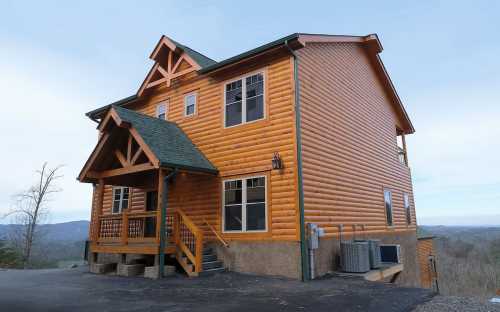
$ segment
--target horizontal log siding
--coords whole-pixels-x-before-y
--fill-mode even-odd
[[[397,156],[396,129],[399,119],[363,47],[354,43],[311,43],[299,51],[299,70],[301,105],[305,215],[306,222],[313,222],[326,229],[327,236],[337,236],[338,224],[343,224],[345,233],[353,232],[353,224],[363,224],[368,232],[382,232],[415,229],[415,216],[410,170],[400,163]],[[393,213],[394,227],[387,227],[383,195],[383,187],[391,188],[393,195]],[[412,210],[412,225],[408,227],[403,203],[403,192],[409,193]]]
[[[431,269],[429,260],[429,256],[434,255],[433,239],[419,239],[417,244],[418,252],[418,261],[420,273],[421,287],[426,288],[432,288],[432,282],[433,274]]]
[[[219,171],[221,177],[242,175],[269,174],[268,185],[269,189],[268,206],[269,232],[263,233],[225,234],[225,239],[261,240],[265,239],[298,240],[298,230],[295,175],[295,159],[293,81],[293,65],[289,57],[285,57],[263,66],[266,84],[266,120],[226,129],[223,128],[223,82],[206,76],[196,77],[194,73],[182,80],[174,81],[171,88],[161,86],[155,90],[146,102],[130,108],[154,117],[157,104],[164,100],[169,99],[168,119],[178,124]],[[221,226],[221,180],[195,174],[189,174],[176,180],[171,196],[170,208],[181,207],[194,221],[199,226],[205,229],[207,237],[213,237],[202,219],[205,219],[220,232]],[[197,114],[192,117],[184,117],[184,95],[195,90],[198,94]],[[271,170],[271,160],[274,152],[279,152],[285,168],[282,172]],[[111,189],[106,187],[105,211],[111,210]],[[136,203],[135,196],[140,192],[134,192],[132,202]],[[235,73],[235,78],[244,73]]]

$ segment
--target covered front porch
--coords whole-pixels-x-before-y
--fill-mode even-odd
[[[184,181],[203,180],[216,180],[217,171],[182,131],[175,124],[118,107],[112,107],[106,116],[99,125],[100,135],[98,143],[78,177],[81,182],[93,183],[94,191],[89,238],[90,242],[90,252],[94,255],[100,253],[155,255],[155,264],[162,268],[165,262],[165,255],[174,255],[178,262],[189,276],[197,276],[203,269],[203,250],[205,239],[204,230],[191,219],[185,211],[178,207],[172,208],[169,204],[174,187],[181,190]],[[207,227],[217,235],[214,228],[207,222]]]

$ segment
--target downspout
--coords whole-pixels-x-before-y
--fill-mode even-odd
[[[177,174],[178,170],[176,167],[174,170],[166,176],[164,177],[163,182],[161,210],[160,229],[160,233],[159,256],[159,278],[162,278],[164,275],[165,257],[166,233],[166,220],[168,201],[168,182]]]
[[[288,44],[288,40],[286,40],[284,44],[292,54],[294,61],[295,107],[295,123],[296,131],[297,165],[298,184],[299,202],[299,213],[301,254],[302,281],[310,281],[309,262],[307,249],[308,249],[306,238],[304,208],[304,194],[303,187],[302,164],[302,154],[301,131],[301,121],[299,89],[300,86],[298,76],[298,56]]]

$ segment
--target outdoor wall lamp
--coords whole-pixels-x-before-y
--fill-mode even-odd
[[[283,169],[283,164],[280,156],[278,152],[275,152],[273,157],[272,160],[272,168],[275,169]]]

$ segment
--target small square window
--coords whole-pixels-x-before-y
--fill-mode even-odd
[[[193,93],[186,95],[184,99],[185,106],[184,115],[187,116],[191,116],[195,114],[196,112],[197,99],[197,95],[196,93]]]
[[[166,102],[164,103],[158,104],[156,108],[156,117],[160,119],[167,120],[167,104]]]
[[[112,213],[120,213],[124,210],[128,208],[129,196],[129,188],[127,187],[113,187],[113,198]]]

